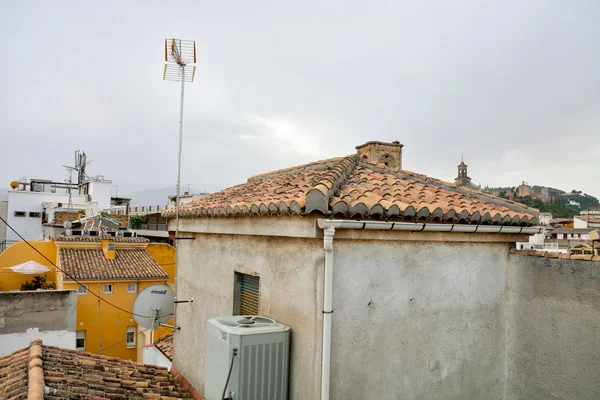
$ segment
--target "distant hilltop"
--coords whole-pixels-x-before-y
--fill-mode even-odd
[[[520,185],[512,187],[485,187],[485,191],[496,196],[513,200],[536,208],[543,212],[550,212],[555,217],[559,217],[570,218],[584,210],[600,208],[600,201],[595,197],[577,190],[573,190],[569,192],[554,188],[534,185],[532,186],[523,181]]]

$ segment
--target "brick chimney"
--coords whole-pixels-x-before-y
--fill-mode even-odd
[[[390,143],[375,141],[370,141],[366,143],[358,146],[356,148],[361,161],[367,163],[375,165],[379,164],[387,169],[394,171],[402,170],[402,150],[403,146],[398,140]]]

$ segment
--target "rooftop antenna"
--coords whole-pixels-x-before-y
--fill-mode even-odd
[[[195,74],[196,67],[190,64],[196,64],[196,50],[195,41],[170,38],[172,39],[165,39],[165,47],[164,51],[166,63],[164,67],[163,80],[176,81],[181,83],[180,106],[179,131],[178,158],[177,186],[176,199],[176,220],[175,243],[176,254],[175,259],[175,268],[177,269],[178,260],[179,216],[180,190],[181,188],[180,182],[183,127],[184,91],[186,82],[193,82]],[[177,289],[177,279],[175,279],[175,292]]]
[[[68,204],[67,208],[70,209],[74,208],[73,207],[72,196],[72,173],[74,170],[77,171],[77,167],[73,167],[65,165],[61,165],[69,172],[67,183],[68,183],[68,192],[69,196],[68,200]]]

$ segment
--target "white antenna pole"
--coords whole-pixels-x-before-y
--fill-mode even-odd
[[[178,164],[177,186],[176,206],[176,227],[175,238],[176,260],[176,268],[177,266],[177,256],[179,232],[179,217],[180,195],[180,184],[181,162],[182,145],[183,127],[184,94],[185,86],[185,65],[182,63],[180,67],[182,76],[181,83],[180,111],[179,132]]]

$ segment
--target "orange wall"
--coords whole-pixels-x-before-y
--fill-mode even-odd
[[[22,284],[33,279],[37,275],[26,275],[13,272],[10,267],[32,260],[48,267],[52,271],[41,275],[46,275],[48,281],[53,281],[56,285],[56,278],[55,267],[42,256],[24,242],[20,241],[12,245],[0,254],[0,291],[20,290]],[[29,241],[30,244],[51,260],[56,260],[57,249],[53,241]]]
[[[158,243],[149,243],[146,250],[167,273],[169,277],[168,283],[174,283],[175,275],[175,263],[176,257],[175,248],[168,244]]]
[[[138,327],[133,315],[118,309],[100,300],[100,310],[98,306],[98,298],[90,293],[78,295],[77,320],[77,331],[86,331],[86,344],[85,351],[93,353],[100,354],[100,337],[102,332],[102,354],[115,357],[137,361],[137,351],[136,346],[128,348],[126,344],[126,333],[128,327]],[[128,283],[137,283],[137,292],[153,284],[164,284],[166,281],[101,281],[99,291],[97,281],[89,281],[81,282],[88,285],[88,291],[99,295],[103,299],[127,311],[131,311],[137,293],[128,293],[127,289]],[[63,289],[77,290],[79,285],[71,281],[63,281]],[[113,283],[113,294],[103,294],[104,283]],[[163,333],[159,336],[155,330],[155,340],[169,332]],[[144,328],[139,327],[137,333]]]

